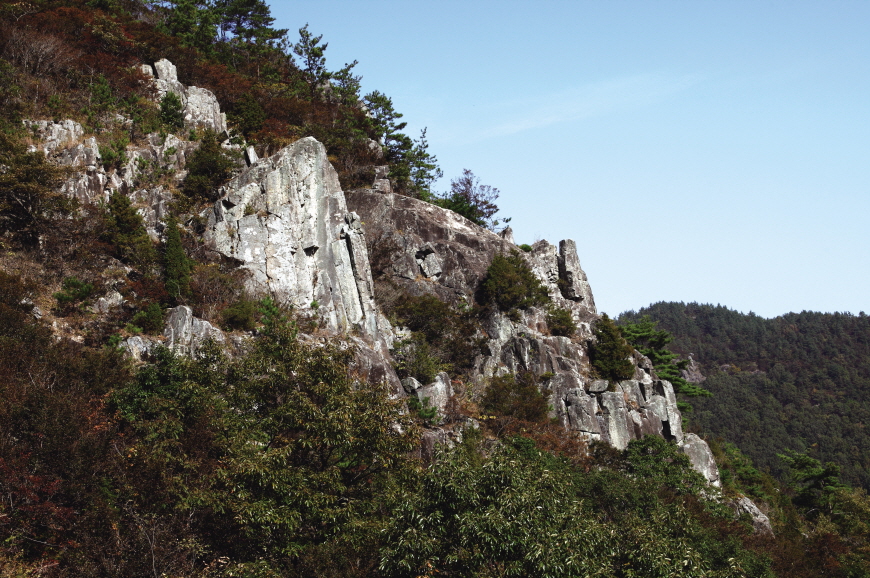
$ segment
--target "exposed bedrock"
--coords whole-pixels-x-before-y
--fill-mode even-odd
[[[242,172],[221,189],[218,201],[206,213],[208,224],[204,239],[211,249],[250,272],[248,289],[255,294],[270,294],[280,302],[304,311],[316,311],[327,331],[344,333],[355,330],[372,341],[378,340],[378,316],[373,297],[373,286],[363,230],[356,214],[348,210],[335,170],[329,163],[324,145],[309,137],[300,140],[268,158],[260,159]]]

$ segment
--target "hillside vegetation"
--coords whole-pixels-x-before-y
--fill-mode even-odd
[[[407,332],[392,351],[398,374],[428,382],[443,371],[459,391],[443,413],[363,376],[355,356],[363,346],[358,335],[329,334],[319,323],[317,301],[304,310],[249,291],[242,267],[205,250],[203,209],[213,207],[221,186],[240,170],[242,144],[264,156],[311,135],[323,143],[345,189],[371,184],[378,167],[385,167],[395,192],[440,205],[492,230],[497,192],[466,171],[443,196],[430,190],[438,169],[423,134],[413,140],[388,96],[376,91],[363,95],[352,63],[328,69],[323,40],[304,25],[293,38],[274,27],[268,6],[260,0],[45,0],[0,2],[0,578],[39,577],[497,577],[870,577],[870,502],[865,491],[842,485],[835,470],[802,453],[788,454],[793,476],[787,486],[758,471],[746,455],[725,441],[713,447],[722,468],[723,489],[711,488],[676,444],[654,435],[631,440],[624,451],[586,439],[550,420],[550,372],[493,376],[484,394],[463,383],[483,347],[487,315],[520,318],[537,307],[549,341],[589,351],[570,312],[557,306],[519,251],[495,255],[469,303],[446,303],[431,295],[414,295],[377,278],[381,311]],[[104,176],[118,176],[138,147],[177,143],[161,156],[187,155],[185,167],[140,159],[132,186],[84,203],[60,191],[70,175],[99,169],[63,166],[58,155],[46,154],[24,120],[77,120],[98,146]],[[180,82],[210,89],[229,116],[229,135],[185,125],[178,96],[159,98],[141,66],[165,58],[177,65]],[[169,308],[221,327],[225,347],[208,338],[192,356],[160,345]],[[592,377],[631,377],[630,347],[612,321],[602,318],[589,331],[600,336]],[[748,494],[769,514],[775,535],[756,530],[750,515],[733,509]],[[159,220],[136,194],[161,190]],[[456,426],[451,444],[436,444],[438,419]],[[138,359],[129,354],[134,341],[155,345]],[[693,401],[700,416],[720,399]],[[257,207],[238,205],[242,217],[259,218]],[[663,371],[673,371],[672,358],[660,351]],[[705,395],[685,384],[681,392]]]
[[[759,466],[784,479],[788,472],[787,463],[777,456],[788,449],[807,454],[823,462],[833,462],[840,467],[842,480],[870,489],[870,405],[870,318],[864,314],[800,312],[767,319],[751,314],[743,314],[722,306],[663,302],[619,317],[620,322],[635,321],[647,315],[674,336],[671,349],[684,355],[691,353],[707,377],[702,386],[714,394],[712,398],[694,398],[695,413],[690,417],[705,432],[734,443]]]

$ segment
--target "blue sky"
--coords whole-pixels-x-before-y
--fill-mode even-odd
[[[870,24],[870,1],[736,1],[456,2],[307,0],[271,3],[277,25],[295,31],[306,23],[328,43],[327,64],[333,71],[356,58],[365,93],[378,89],[391,97],[413,137],[427,126],[430,146],[446,176],[435,188],[444,191],[464,167],[501,191],[501,216],[511,217],[517,243],[574,238],[600,310],[613,315],[663,300],[711,302],[769,317],[794,310],[870,312]]]

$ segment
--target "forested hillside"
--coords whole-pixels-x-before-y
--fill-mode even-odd
[[[791,455],[794,476],[787,485],[762,474],[735,447],[683,434],[674,390],[704,396],[704,389],[678,382],[670,353],[658,351],[659,379],[607,316],[599,317],[573,241],[518,246],[497,228],[497,191],[466,170],[440,195],[430,188],[440,172],[423,135],[411,139],[389,97],[376,90],[364,94],[353,64],[327,65],[325,40],[302,24],[294,34],[277,28],[263,0],[0,0],[0,578],[45,577],[537,577],[870,577],[870,501],[865,491],[840,485],[837,472],[802,454]],[[803,368],[850,387],[859,376],[857,347],[829,368],[810,357]],[[714,397],[692,399],[698,416],[718,416],[716,402],[732,400],[716,388]],[[795,404],[802,403],[803,375],[781,360],[767,372],[793,373]],[[721,374],[741,387],[744,372],[731,369]],[[633,338],[663,341],[640,326]],[[809,405],[828,400],[817,386]],[[848,391],[830,403],[857,399]]]
[[[714,397],[692,399],[695,410],[689,419],[709,435],[721,437],[734,443],[758,465],[781,477],[786,474],[786,465],[777,455],[788,449],[806,453],[824,462],[832,461],[841,467],[843,479],[852,484],[870,488],[870,373],[870,318],[864,314],[802,312],[766,319],[753,314],[743,314],[723,306],[661,302],[640,310],[623,314],[619,321],[635,321],[647,315],[675,337],[670,349],[685,355],[692,354],[707,378],[703,385]]]

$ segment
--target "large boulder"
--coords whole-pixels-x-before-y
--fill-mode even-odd
[[[682,451],[687,455],[692,466],[695,470],[702,474],[709,484],[715,487],[720,487],[720,474],[713,455],[708,445],[705,441],[695,434],[689,432],[681,445]]]
[[[378,313],[373,300],[373,286],[363,230],[359,217],[348,209],[335,171],[328,161],[325,146],[308,136],[245,169],[221,190],[219,200],[205,213],[208,223],[204,238],[211,249],[250,272],[247,290],[255,294],[270,294],[280,302],[304,311],[316,311],[327,331],[344,332],[356,330],[369,339],[377,339]]]
[[[207,340],[212,340],[220,344],[226,343],[226,338],[223,332],[206,321],[195,317],[191,308],[187,306],[180,306],[169,309],[163,333],[167,347],[177,353],[188,355],[194,355]]]

